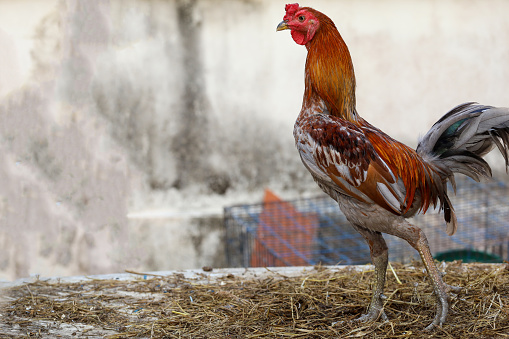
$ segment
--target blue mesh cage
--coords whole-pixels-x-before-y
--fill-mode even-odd
[[[349,265],[371,263],[369,249],[363,238],[354,230],[339,209],[335,201],[327,196],[323,195],[318,197],[291,201],[232,206],[225,208],[226,250],[228,267],[316,265],[320,263],[326,265],[345,264]],[[474,260],[479,257],[479,253],[486,253],[486,257],[491,259],[509,260],[509,190],[506,183],[493,181],[478,183],[466,178],[457,181],[458,190],[455,197],[451,190],[450,196],[457,215],[459,224],[457,233],[451,237],[446,234],[443,216],[435,211],[429,211],[424,215],[418,215],[408,221],[419,227],[425,232],[433,254],[443,258]],[[407,262],[418,258],[417,252],[401,239],[388,235],[384,235],[389,248],[390,261]]]

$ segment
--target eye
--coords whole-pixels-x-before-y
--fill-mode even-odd
[[[305,20],[305,16],[302,15],[298,17],[298,21],[301,22],[303,22]]]

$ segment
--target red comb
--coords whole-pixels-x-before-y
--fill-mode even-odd
[[[288,21],[292,19],[295,14],[299,9],[300,8],[298,3],[293,3],[295,4],[287,4],[285,7],[286,14],[283,19],[286,21]]]

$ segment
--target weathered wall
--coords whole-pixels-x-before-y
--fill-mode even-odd
[[[14,278],[31,274],[56,275],[104,273],[129,269],[149,270],[222,265],[224,257],[218,216],[225,204],[259,200],[265,185],[288,197],[314,192],[315,187],[293,148],[292,125],[301,105],[305,48],[295,45],[287,32],[274,32],[284,13],[284,2],[264,0],[197,0],[151,1],[129,0],[49,1],[21,0],[0,2],[0,186],[0,278]],[[506,18],[509,3],[501,0],[457,1],[322,1],[310,4],[333,18],[350,48],[358,80],[358,107],[361,115],[394,136],[415,146],[417,138],[441,115],[458,103],[470,101],[509,106],[509,22]]]

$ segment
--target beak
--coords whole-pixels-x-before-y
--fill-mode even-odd
[[[284,30],[289,29],[289,26],[287,25],[287,21],[281,21],[283,22],[279,23],[276,29],[276,31],[280,31]]]

